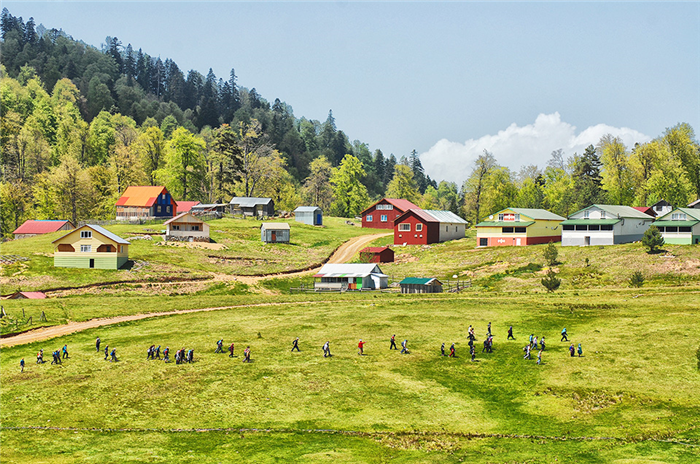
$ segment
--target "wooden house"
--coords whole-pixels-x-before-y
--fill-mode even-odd
[[[336,291],[359,290],[371,290],[388,288],[388,276],[383,273],[377,264],[361,264],[351,263],[349,264],[325,264],[314,277],[314,287],[316,291]]]
[[[205,222],[195,217],[190,212],[186,212],[180,214],[164,223],[166,229],[165,240],[197,242],[210,242],[209,229],[209,225]]]
[[[660,230],[666,244],[700,244],[700,210],[689,208],[677,208],[659,218],[652,224]]]
[[[410,277],[402,280],[399,284],[401,289],[401,293],[442,293],[443,289],[441,282],[435,278],[422,278]]]
[[[84,225],[53,241],[54,249],[54,267],[61,267],[110,269],[118,269],[127,263],[129,242],[97,225]]]
[[[265,243],[290,243],[290,227],[288,223],[261,223],[261,240]]]
[[[323,216],[322,211],[319,207],[313,206],[299,206],[294,211],[295,217],[295,221],[310,225],[319,226],[323,224]]]
[[[559,242],[561,238],[561,229],[560,225],[565,218],[543,209],[523,208],[507,208],[491,215],[486,220],[476,224],[477,236],[477,246],[481,247],[504,246],[521,246],[554,242]]]
[[[383,247],[366,247],[360,251],[360,261],[367,263],[387,263],[394,262],[394,252],[390,247],[385,246]]]
[[[397,218],[394,222],[394,245],[422,245],[460,239],[465,237],[465,234],[467,222],[463,219],[449,211],[445,211],[414,209],[409,209]]]
[[[368,228],[387,229],[394,229],[394,220],[410,209],[420,209],[418,206],[407,200],[401,199],[396,199],[384,198],[361,212],[362,222],[362,227]]]
[[[18,239],[32,237],[38,235],[55,232],[63,230],[71,230],[76,227],[68,220],[27,220],[13,232],[15,239]]]
[[[246,197],[235,197],[229,202],[230,208],[230,212],[233,214],[256,217],[271,217],[275,215],[274,201],[270,198]]]
[[[177,203],[164,186],[129,186],[116,203],[116,219],[121,220],[130,221],[153,219],[166,219],[174,217],[177,212]]]
[[[649,228],[653,221],[652,217],[629,206],[611,205],[592,205],[570,215],[568,219],[561,223],[562,229],[561,238],[562,246],[575,246],[608,245],[627,243],[641,240],[645,231]]]

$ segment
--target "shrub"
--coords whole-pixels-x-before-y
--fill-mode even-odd
[[[699,347],[696,352],[696,356],[698,360],[698,368],[700,371],[700,347]]]
[[[639,271],[635,271],[631,276],[629,279],[629,282],[630,286],[639,288],[643,286],[644,282],[645,279],[643,274]]]
[[[558,251],[554,243],[550,241],[548,245],[544,251],[544,256],[546,263],[550,266],[554,266],[557,262],[558,255]]]
[[[545,276],[541,280],[542,285],[546,288],[548,292],[552,292],[556,290],[560,287],[561,281],[557,276],[553,269],[550,268]]]
[[[657,227],[653,225],[646,230],[642,239],[642,245],[648,248],[648,253],[654,253],[659,248],[665,244],[663,237]]]

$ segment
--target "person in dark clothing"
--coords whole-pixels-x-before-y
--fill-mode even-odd
[[[472,346],[470,350],[471,358],[472,363],[475,359],[475,348]]]
[[[443,342],[441,346],[441,356],[446,356],[445,349],[445,343]]]
[[[491,332],[491,322],[488,323],[487,332],[487,336],[490,337],[492,333]]]
[[[168,363],[170,360],[169,355],[169,351],[170,353],[169,346],[168,348],[167,346],[163,352],[164,359],[163,357],[164,362]]]
[[[67,345],[63,345],[65,346],[62,349],[62,358],[64,359],[69,357],[67,347]]]
[[[43,358],[43,349],[41,349],[37,354],[37,359],[36,363],[38,364],[42,364],[44,363]]]
[[[100,337],[97,337],[96,342],[96,351],[98,352],[100,351],[100,347],[101,341]]]
[[[116,349],[112,349],[111,354],[110,352],[111,357],[110,362],[118,362],[118,360],[116,356]]]
[[[407,348],[407,340],[404,340],[401,345],[402,345],[401,355],[402,354],[409,354],[409,352]]]
[[[248,345],[244,351],[244,358],[243,362],[248,363],[250,363],[250,351],[251,351],[249,346]]]
[[[489,340],[488,338],[484,340],[483,344],[482,353],[487,352],[488,350],[488,346]]]
[[[394,333],[391,337],[390,342],[390,350],[393,349],[398,349],[396,344],[395,341],[395,335]]]
[[[23,357],[20,362],[21,373],[22,372],[23,372],[25,366],[25,362]]]
[[[231,343],[230,347],[229,348],[229,357],[234,357],[234,343]]]
[[[545,350],[545,338],[543,335],[540,340],[540,345],[541,351]]]
[[[156,358],[160,360],[160,350],[161,346],[159,344],[158,346],[155,350],[154,358],[152,359],[156,359]]]
[[[561,333],[561,340],[559,341],[567,341],[568,343],[568,336],[566,328],[564,328]]]
[[[187,362],[189,363],[193,363],[193,354],[194,350],[192,349],[190,349],[187,354]]]
[[[223,339],[221,339],[215,344],[217,344],[217,348],[215,351],[215,353],[223,353]]]
[[[456,354],[455,345],[453,342],[450,348],[450,352],[449,357],[457,357]]]
[[[324,353],[324,357],[330,357],[332,356],[330,351],[329,342],[328,340],[322,347]]]
[[[151,345],[147,350],[147,360],[148,360],[152,359],[153,355],[153,351],[155,346],[153,345]]]
[[[473,347],[474,343],[474,340],[470,338],[468,341],[468,343],[469,347]]]
[[[583,352],[581,343],[579,343],[578,346],[578,357],[582,357],[582,354]]]
[[[514,341],[515,339],[513,335],[513,329],[512,325],[511,325],[508,330],[508,335],[507,340],[513,339]]]
[[[292,347],[291,351],[293,352],[296,349],[298,353],[300,350],[298,346],[299,338],[298,336],[292,343]]]
[[[573,344],[571,344],[569,348],[571,358],[572,357],[574,357],[575,353],[575,349]]]

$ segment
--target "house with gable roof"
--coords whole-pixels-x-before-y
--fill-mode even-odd
[[[118,269],[128,262],[128,248],[130,243],[126,240],[100,226],[88,224],[73,230],[67,234],[53,241],[54,249],[54,267],[109,269]]]
[[[116,220],[133,221],[147,219],[154,219],[159,218],[166,219],[174,217],[177,211],[177,203],[164,186],[130,186],[125,190],[123,194],[116,203]]]
[[[399,199],[383,198],[366,209],[361,212],[362,222],[362,228],[390,229],[394,229],[394,220],[410,209],[419,209],[421,208],[407,200]]]
[[[400,216],[394,221],[394,245],[424,245],[452,240],[457,240],[465,237],[467,221],[449,211],[428,210],[416,209],[409,209]]]
[[[75,228],[71,222],[67,220],[27,220],[13,232],[15,239],[27,238],[48,233],[56,232],[62,230],[71,230]]]
[[[653,225],[657,227],[663,236],[665,243],[672,244],[700,244],[700,210],[689,208],[677,208],[658,218]]]
[[[565,218],[543,209],[525,208],[507,208],[489,216],[487,220],[476,224],[477,234],[477,245],[481,247],[504,246],[521,246],[561,241],[561,224]]]
[[[641,240],[645,232],[651,225],[654,219],[649,215],[629,206],[613,205],[592,205],[570,215],[567,220],[562,222],[562,246],[612,245],[632,242]]]

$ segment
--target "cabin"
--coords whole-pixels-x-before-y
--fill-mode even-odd
[[[421,208],[407,200],[399,199],[384,198],[361,212],[362,222],[362,227],[368,228],[385,229],[394,229],[394,220],[410,209],[419,209]]]
[[[667,244],[700,244],[700,210],[689,208],[677,208],[659,218],[652,224],[658,228]]]
[[[424,245],[452,240],[457,240],[465,237],[467,221],[449,211],[445,211],[414,209],[409,209],[394,221],[394,245]]]
[[[370,290],[383,289],[388,287],[388,276],[383,273],[377,264],[362,264],[352,263],[350,264],[325,264],[314,277],[314,289],[317,291],[336,291],[359,290]]]
[[[27,220],[13,232],[15,239],[19,239],[31,237],[64,230],[71,230],[76,227],[68,220]]]
[[[611,205],[592,205],[570,215],[568,219],[561,223],[562,227],[561,240],[563,246],[613,245],[632,242],[641,240],[645,231],[649,228],[654,219],[648,215],[629,206]]]
[[[656,217],[659,217],[668,214],[675,208],[667,201],[663,199],[656,202],[655,204],[651,205],[651,207],[654,212]]]
[[[177,241],[200,242],[210,242],[209,229],[209,225],[205,222],[195,217],[190,212],[184,212],[165,222],[166,229],[165,240]]]
[[[383,247],[366,247],[360,251],[360,261],[367,263],[387,263],[394,262],[394,252],[390,247],[385,246]]]
[[[422,278],[410,277],[402,280],[399,284],[401,289],[401,293],[407,294],[418,293],[442,293],[443,289],[441,282],[435,278]]]
[[[6,297],[5,299],[46,299],[47,297],[45,293],[37,291],[35,292],[23,292],[19,291],[21,292],[16,292]]]
[[[286,223],[261,223],[261,240],[265,243],[290,243],[290,226]]]
[[[176,202],[177,208],[177,212],[178,214],[183,213],[190,212],[193,207],[200,204],[200,202],[198,201],[178,201]]]
[[[174,217],[177,213],[177,203],[164,186],[130,186],[125,190],[123,194],[116,203],[116,220],[132,221],[156,219],[168,219]]]
[[[522,246],[561,241],[561,224],[566,218],[543,209],[527,208],[508,208],[490,215],[487,220],[478,223],[475,227],[477,231],[477,247],[506,246]]]
[[[320,226],[323,224],[323,216],[322,211],[319,207],[313,206],[299,206],[294,211],[296,221],[309,225]]]
[[[113,269],[118,269],[127,263],[129,242],[99,226],[89,224],[78,228],[53,241],[54,249],[54,267],[80,268]]]
[[[270,198],[246,197],[234,197],[230,202],[230,211],[232,214],[255,217],[273,217],[275,213],[274,201]]]

